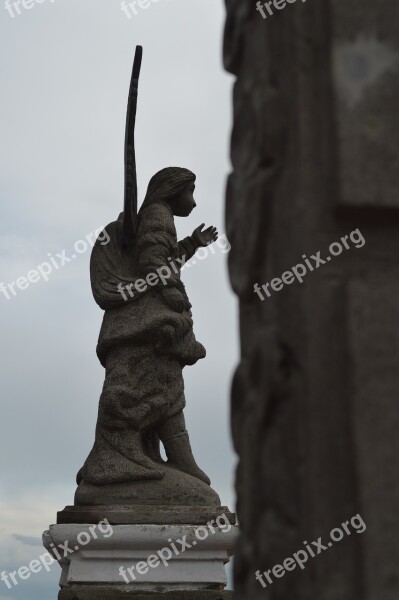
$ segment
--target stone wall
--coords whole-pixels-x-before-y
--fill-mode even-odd
[[[236,597],[245,599],[290,600],[396,600],[399,596],[399,488],[397,472],[399,449],[399,108],[399,3],[395,0],[297,0],[263,19],[254,0],[228,0],[224,55],[226,69],[236,76],[231,157],[233,169],[228,181],[226,215],[228,236],[232,244],[229,266],[232,286],[240,301],[241,361],[235,373],[232,394],[232,424],[234,443],[240,460],[237,472],[238,511],[242,532],[235,562]],[[359,512],[368,527],[361,535],[354,533],[316,557],[263,588],[255,578],[255,571],[267,571],[304,546],[302,542],[329,538],[329,532]],[[261,299],[253,288],[271,281],[301,262],[320,251],[324,260],[329,254],[329,245],[358,229],[367,243],[357,248],[348,237],[342,253],[305,275],[302,283],[295,281]]]

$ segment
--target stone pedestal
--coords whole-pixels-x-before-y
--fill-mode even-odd
[[[224,567],[232,554],[237,528],[229,522],[229,516],[220,514],[203,525],[193,524],[184,525],[138,524],[112,525],[108,520],[96,525],[70,523],[53,525],[43,534],[43,541],[46,548],[58,561],[62,567],[60,600],[112,600],[116,598],[147,598],[158,597],[184,600],[206,598],[213,600],[230,597],[230,592],[223,592],[227,581]]]

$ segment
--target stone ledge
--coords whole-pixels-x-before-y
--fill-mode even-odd
[[[106,518],[111,525],[149,524],[172,525],[182,524],[203,525],[224,514],[232,525],[236,524],[236,515],[230,512],[228,507],[222,506],[217,507],[179,506],[113,506],[102,505],[98,506],[67,506],[64,510],[57,513],[57,524],[96,524]]]
[[[157,593],[151,592],[150,593],[136,592],[130,590],[116,589],[111,587],[95,586],[87,586],[89,587],[64,588],[60,592],[57,600],[121,600],[133,598],[137,600],[166,599],[165,600],[233,600],[233,592],[229,591],[208,590],[186,591],[161,592]]]

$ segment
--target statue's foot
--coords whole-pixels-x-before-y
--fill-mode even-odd
[[[211,481],[209,477],[201,470],[195,462],[195,460],[193,464],[187,464],[183,461],[175,462],[168,460],[167,464],[172,467],[196,478],[202,481],[208,485],[210,485]]]
[[[165,449],[168,460],[168,464],[172,467],[196,478],[199,479],[209,485],[211,482],[209,478],[198,466],[193,456],[188,434],[186,432],[169,439],[164,442]]]

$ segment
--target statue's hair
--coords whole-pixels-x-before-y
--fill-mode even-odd
[[[182,192],[192,183],[196,181],[196,175],[188,169],[176,167],[168,167],[156,173],[151,179],[149,183],[147,193],[140,211],[150,204],[161,201],[167,202],[171,200],[177,195]]]

